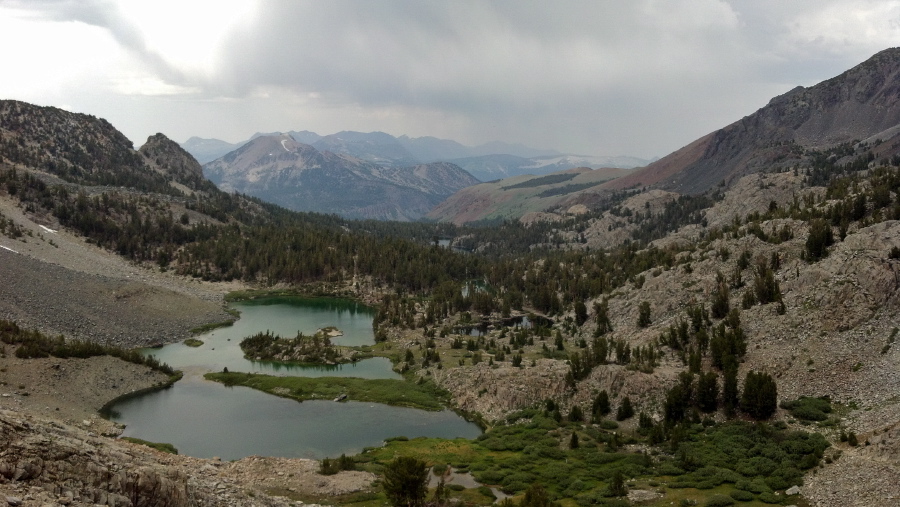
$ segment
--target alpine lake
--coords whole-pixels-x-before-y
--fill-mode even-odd
[[[373,310],[354,301],[324,298],[269,297],[230,304],[232,308],[240,312],[240,318],[230,327],[219,328],[195,337],[204,343],[196,348],[178,343],[141,350],[183,372],[183,378],[170,387],[119,400],[108,406],[104,413],[110,420],[127,425],[122,435],[150,441],[171,443],[183,454],[196,457],[232,460],[252,455],[319,459],[360,453],[365,447],[377,447],[390,437],[476,438],[481,432],[480,428],[451,410],[429,411],[368,402],[321,400],[296,401],[242,386],[229,387],[203,378],[204,373],[227,371],[298,377],[355,377],[365,379],[402,379],[387,358],[375,357],[335,366],[305,366],[245,359],[239,344],[244,338],[266,330],[290,339],[300,332],[309,335],[320,329],[332,326],[343,332],[343,336],[332,338],[334,345],[357,346],[374,345]]]

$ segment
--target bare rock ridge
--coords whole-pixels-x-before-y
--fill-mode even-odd
[[[422,164],[405,167],[383,166],[338,153],[318,150],[312,146],[298,142],[288,135],[265,135],[254,139],[240,148],[204,166],[205,175],[223,190],[248,194],[294,210],[337,214],[351,218],[369,218],[404,221],[418,219],[437,204],[458,190],[479,183],[476,179],[457,166],[447,163]]]
[[[788,167],[797,162],[806,149],[824,149],[853,141],[861,141],[885,132],[882,142],[896,136],[897,132],[888,130],[900,124],[900,48],[891,48],[878,53],[865,62],[837,76],[809,88],[799,87],[773,99],[758,111],[704,137],[628,176],[605,186],[617,189],[654,185],[678,193],[701,193],[723,182],[729,185],[744,175],[774,166]]]

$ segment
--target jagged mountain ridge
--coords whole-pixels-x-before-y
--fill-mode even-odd
[[[800,161],[807,149],[824,150],[845,143],[875,138],[884,132],[883,142],[896,138],[898,132],[895,128],[900,122],[900,48],[891,48],[880,52],[861,64],[835,77],[808,88],[798,87],[774,99],[754,113],[697,140],[625,178],[608,184],[607,188],[620,189],[653,185],[664,190],[693,194],[704,192],[722,183],[730,185],[746,174],[779,167],[790,167]],[[888,156],[898,152],[895,145],[891,151],[881,150],[880,156]]]
[[[204,166],[204,174],[223,190],[249,194],[294,210],[337,214],[350,218],[372,218],[405,221],[418,219],[437,204],[459,189],[479,183],[476,179],[457,166],[446,163],[421,164],[405,167],[382,166],[345,155],[327,151],[321,151],[312,146],[298,142],[287,134],[259,137],[223,157]]]

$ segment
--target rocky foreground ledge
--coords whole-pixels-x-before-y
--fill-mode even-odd
[[[79,426],[8,410],[0,411],[0,505],[42,506],[46,505],[131,507],[232,506],[283,506],[304,504],[288,497],[323,498],[367,489],[375,477],[368,472],[343,472],[333,476],[318,476],[318,462],[311,460],[250,457],[233,462],[225,462],[165,454],[146,447],[98,435]],[[272,490],[289,496],[270,496]]]

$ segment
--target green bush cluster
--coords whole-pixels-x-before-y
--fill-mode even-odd
[[[780,406],[790,412],[792,416],[799,420],[810,421],[824,421],[832,411],[831,401],[826,398],[808,397],[804,396],[795,400],[782,402]]]
[[[341,471],[349,471],[356,470],[356,465],[354,460],[343,453],[339,458],[334,459],[324,458],[320,463],[319,473],[322,475],[333,475],[338,473]]]

